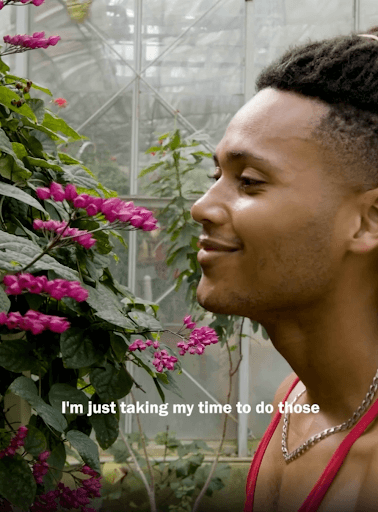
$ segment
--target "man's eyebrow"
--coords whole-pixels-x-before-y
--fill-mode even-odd
[[[237,151],[227,151],[225,154],[225,159],[228,161],[243,160],[255,160],[258,162],[262,163],[275,170],[279,171],[279,169],[269,161],[266,159],[249,151],[243,150]],[[213,158],[215,165],[219,165],[219,160],[215,152]]]

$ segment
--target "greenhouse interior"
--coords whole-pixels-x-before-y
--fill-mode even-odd
[[[121,200],[149,210],[157,217],[171,205],[173,194],[180,195],[178,206],[171,207],[171,220],[181,207],[184,234],[199,238],[203,227],[191,219],[189,213],[193,205],[213,185],[208,176],[214,169],[213,155],[231,120],[241,107],[256,94],[255,81],[260,71],[294,45],[364,30],[378,23],[378,2],[370,0],[194,0],[187,2],[176,0],[50,0],[25,3],[9,0],[0,11],[0,36],[46,32],[46,37],[60,35],[59,42],[48,47],[6,54],[2,59],[16,77],[22,77],[41,87],[32,89],[32,97],[41,100],[54,117],[60,118],[83,138],[74,140],[67,133],[57,142],[41,131],[38,138],[47,153],[53,154],[57,145],[60,152],[80,162],[107,190],[114,191]],[[242,511],[245,498],[245,482],[253,454],[271,419],[270,411],[257,411],[258,404],[271,404],[278,386],[293,370],[274,348],[264,328],[248,318],[235,317],[226,342],[207,347],[204,354],[188,353],[180,359],[181,370],[174,373],[174,383],[151,378],[151,366],[125,361],[126,371],[135,384],[132,392],[117,400],[119,411],[119,434],[108,448],[100,447],[94,428],[89,437],[98,449],[103,478],[102,494],[91,502],[91,510],[114,511]],[[134,229],[113,237],[109,268],[116,280],[134,296],[158,307],[156,317],[163,329],[160,340],[176,355],[177,333],[184,325],[183,319],[192,311],[204,314],[197,325],[209,327],[216,317],[197,304],[196,309],[190,292],[191,273],[177,277],[191,266],[186,256],[191,246],[182,247],[182,255],[171,262],[169,250],[175,240],[169,240],[169,225],[159,221],[159,229],[148,231]],[[204,482],[216,457],[218,472],[202,502],[193,507],[200,488],[197,483]],[[173,169],[177,161],[171,155],[180,153],[181,178],[171,173],[171,181],[163,180],[159,171]],[[67,467],[78,465],[77,446],[72,443],[67,448]],[[151,463],[156,463],[155,480],[156,505],[151,506]],[[16,398],[15,417],[22,422],[32,414],[31,409],[20,409]],[[176,475],[163,485],[168,460]],[[158,408],[149,410],[147,405],[168,403],[167,413]],[[193,448],[190,462],[182,455],[188,445]],[[74,484],[72,478],[63,476],[63,480],[68,487]],[[226,423],[224,404],[231,405]],[[243,412],[238,412],[237,404],[247,405]],[[231,318],[223,314],[225,329]],[[171,148],[162,148],[169,139]],[[144,404],[137,414],[137,403]],[[16,507],[8,510],[30,510]],[[129,444],[125,452],[125,438]],[[135,335],[129,341],[142,337]]]

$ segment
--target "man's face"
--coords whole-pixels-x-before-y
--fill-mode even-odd
[[[203,225],[203,236],[241,248],[234,252],[200,252],[199,259],[203,272],[197,291],[197,300],[205,309],[217,313],[241,315],[259,321],[273,319],[272,315],[306,306],[322,298],[335,279],[342,249],[337,228],[343,218],[339,209],[343,199],[343,194],[327,171],[322,151],[318,143],[310,138],[311,130],[327,112],[327,106],[296,94],[267,88],[261,91],[236,114],[217,147],[214,176],[220,177],[191,208],[192,218]],[[264,182],[257,184],[248,184],[242,178]],[[258,161],[252,154],[264,159]]]

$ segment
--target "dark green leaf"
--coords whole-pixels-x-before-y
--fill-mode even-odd
[[[36,483],[31,470],[26,460],[24,460],[21,456],[17,455],[12,458],[6,457],[0,459],[0,495],[10,502],[11,504],[21,508],[22,511],[27,511],[34,501],[36,493]]]
[[[66,433],[67,439],[78,452],[84,461],[89,467],[93,469],[99,473],[101,473],[100,463],[99,458],[98,448],[93,440],[81,432],[76,430],[71,430]]]
[[[63,332],[60,338],[60,345],[64,363],[69,368],[79,368],[91,365],[100,359],[103,355],[102,351],[96,347],[92,340],[90,333],[83,332],[82,328],[75,327],[67,330],[68,331]]]
[[[4,291],[2,287],[0,287],[0,312],[8,312],[11,304],[7,294]]]
[[[46,423],[54,428],[62,433],[67,426],[67,423],[63,415],[51,406],[45,403],[43,399],[39,397],[36,386],[32,379],[22,376],[14,380],[8,389],[15,394],[26,400],[37,413]]]
[[[31,108],[25,102],[21,107],[13,106],[11,102],[13,100],[17,101],[21,99],[16,92],[12,91],[8,87],[0,85],[0,102],[12,111],[22,115],[36,122],[36,117]]]
[[[46,438],[42,432],[38,429],[32,425],[27,425],[28,431],[27,437],[25,438],[24,447],[26,451],[34,456],[34,457],[38,457],[40,453],[46,450],[47,446]]]
[[[32,354],[32,346],[27,342],[20,340],[13,340],[11,341],[2,341],[0,345],[0,365],[10,371],[18,373],[34,368],[37,363],[37,359]]]
[[[43,126],[54,132],[60,132],[74,140],[80,140],[86,137],[81,136],[62,119],[47,111],[45,114],[44,119],[42,125]]]
[[[30,195],[19,188],[13,185],[7,184],[0,181],[0,195],[10,197],[29,205],[41,211],[46,214],[48,213],[46,211],[39,202]]]
[[[62,405],[63,401],[67,401],[71,404],[80,405],[80,403],[83,407],[83,412],[74,412],[79,415],[88,413],[88,398],[83,391],[81,391],[74,387],[64,383],[55,383],[51,388],[48,395],[50,404],[56,409],[62,412]],[[79,407],[75,410],[80,411]]]
[[[90,376],[91,383],[103,402],[108,403],[114,400],[121,399],[129,393],[133,384],[133,380],[123,366],[118,371],[114,366],[107,362],[104,368],[95,368],[91,371]]]
[[[66,459],[66,454],[65,447],[63,442],[59,442],[59,444],[52,449],[50,456],[47,460],[50,467],[50,469],[43,479],[44,485],[47,491],[54,490],[56,487],[57,482],[61,481],[62,475],[62,470],[64,467]]]
[[[97,441],[102,449],[106,450],[115,443],[118,437],[119,431],[119,423],[115,414],[109,413],[107,414],[94,414],[89,417],[91,423],[95,431]],[[96,395],[92,399],[93,402],[97,403],[101,403],[101,402]]]

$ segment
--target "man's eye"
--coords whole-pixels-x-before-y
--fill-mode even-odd
[[[239,180],[243,185],[242,184],[242,188],[246,188],[252,186],[260,185],[265,183],[265,182],[257,180],[252,179],[247,177],[240,177]],[[213,175],[207,175],[208,178],[217,181],[220,177],[221,176]]]

